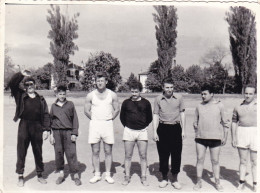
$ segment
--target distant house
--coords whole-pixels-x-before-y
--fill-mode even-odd
[[[69,63],[68,68],[67,66],[66,76],[67,74],[68,87],[71,91],[71,89],[76,89],[81,87],[82,86],[80,81],[84,74],[84,69],[82,67],[72,63]],[[51,88],[53,89],[56,85],[54,80],[54,76],[52,74],[51,79]]]
[[[139,80],[141,83],[143,87],[142,93],[143,92],[144,93],[150,91],[146,88],[145,83],[146,81],[148,76],[148,72],[142,72],[138,74]]]

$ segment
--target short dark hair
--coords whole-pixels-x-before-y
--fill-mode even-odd
[[[210,84],[206,83],[203,85],[202,84],[201,91],[201,92],[204,91],[208,90],[210,94],[211,93],[214,93],[214,89]]]
[[[24,80],[24,84],[25,86],[26,82],[30,82],[30,81],[34,83],[35,85],[35,79],[31,77],[26,77]]]
[[[133,81],[131,82],[130,82],[129,87],[130,91],[132,89],[137,89],[141,92],[143,88],[143,86],[140,81]]]
[[[57,93],[62,91],[66,92],[67,88],[65,85],[59,85],[57,88],[57,92],[56,90]]]
[[[98,80],[96,79],[104,77],[106,81],[108,78],[107,73],[103,71],[100,72],[97,72],[95,76],[95,80]]]
[[[249,87],[250,88],[254,88],[256,92],[256,88],[255,84],[249,83],[251,84],[247,84],[245,87],[245,89]]]
[[[166,83],[173,84],[173,81],[171,77],[166,77],[165,79],[164,77],[162,84],[164,85]]]

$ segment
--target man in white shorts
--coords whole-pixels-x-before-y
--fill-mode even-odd
[[[148,136],[147,129],[148,125],[152,122],[152,110],[150,102],[144,98],[139,95],[142,90],[142,84],[138,81],[134,81],[130,84],[130,88],[132,96],[128,99],[124,100],[121,108],[120,119],[124,127],[123,139],[125,148],[125,178],[122,184],[124,185],[128,185],[130,181],[130,173],[131,161],[135,144],[136,142],[138,147],[140,159],[141,169],[141,181],[144,186],[148,186],[149,185],[147,181],[146,173],[147,167],[147,156]]]
[[[240,180],[238,190],[243,190],[245,186],[245,177],[247,170],[247,161],[248,153],[250,153],[251,163],[251,167],[253,179],[253,189],[256,193],[257,189],[257,103],[255,97],[255,87],[252,85],[246,85],[244,95],[245,99],[240,105],[235,108],[233,112],[232,123],[232,146],[237,147],[240,159],[240,164],[239,168],[240,176]]]
[[[100,145],[101,139],[103,142],[104,149],[105,155],[105,159],[106,173],[105,180],[110,184],[114,183],[114,181],[110,174],[111,167],[112,163],[112,147],[114,143],[113,121],[119,113],[119,104],[117,96],[114,92],[106,88],[107,80],[107,76],[105,72],[98,72],[95,79],[97,88],[91,92],[86,96],[85,107],[84,106],[85,115],[90,119],[89,130],[89,136],[88,143],[91,144],[92,152],[92,161],[95,172],[94,177],[90,179],[90,183],[95,183],[101,180],[100,165],[99,153],[100,151]]]

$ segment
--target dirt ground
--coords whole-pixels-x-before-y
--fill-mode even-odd
[[[162,180],[159,172],[158,155],[155,142],[152,139],[152,123],[149,127],[148,166],[148,180],[150,184],[147,188],[140,183],[140,169],[138,152],[135,146],[131,169],[132,173],[131,183],[127,186],[121,185],[124,175],[124,146],[122,141],[123,127],[118,117],[114,120],[115,136],[115,143],[113,147],[113,160],[112,171],[115,184],[109,184],[104,181],[104,173],[101,181],[95,184],[90,184],[89,180],[93,175],[93,170],[91,158],[91,150],[90,146],[87,142],[88,136],[88,125],[89,121],[84,114],[84,97],[74,97],[68,96],[68,99],[74,102],[78,114],[80,126],[79,131],[79,136],[77,142],[77,148],[78,160],[80,164],[80,170],[82,186],[75,186],[68,172],[68,165],[66,164],[65,168],[66,180],[60,185],[55,184],[58,175],[55,171],[54,149],[48,140],[43,143],[43,158],[45,166],[44,178],[49,182],[45,185],[40,184],[37,180],[34,161],[31,146],[29,147],[27,156],[24,177],[25,175],[25,186],[22,188],[17,187],[17,174],[15,174],[17,134],[18,122],[13,122],[13,118],[15,110],[14,99],[5,93],[4,102],[4,161],[3,173],[4,185],[4,192],[8,192],[49,191],[144,191],[176,191],[170,184],[165,188],[159,188],[158,183]],[[178,179],[183,187],[181,192],[192,191],[196,178],[196,154],[194,138],[194,133],[192,125],[195,107],[201,100],[199,95],[185,95],[184,100],[186,108],[186,138],[183,142],[183,146],[181,170]],[[231,192],[235,191],[238,184],[239,177],[238,173],[239,157],[236,149],[232,148],[231,143],[231,137],[229,133],[227,144],[222,147],[220,158],[221,173],[221,183],[226,191]],[[217,191],[214,187],[214,179],[208,149],[207,151],[203,175],[203,185],[201,192]],[[233,107],[237,105],[242,101],[242,96],[222,96],[217,96],[224,104],[231,118]],[[248,183],[245,190],[251,192],[252,188],[252,182],[251,173],[245,177]],[[105,171],[104,160],[104,154],[102,149],[100,156],[101,164],[101,172]],[[55,101],[55,97],[46,96],[46,100],[50,109],[51,104]],[[124,96],[119,97],[120,105],[126,97]],[[153,106],[154,97],[147,97]],[[247,171],[250,173],[250,166]]]

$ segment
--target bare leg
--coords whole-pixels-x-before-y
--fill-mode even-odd
[[[220,150],[220,146],[212,148],[210,148],[210,154],[211,158],[212,166],[213,171],[216,183],[219,184],[220,172],[219,160]]]
[[[137,141],[138,148],[139,152],[140,160],[141,170],[141,174],[142,178],[144,176],[146,176],[147,164],[147,153],[148,141]]]
[[[133,141],[124,141],[125,151],[125,174],[126,176],[130,176],[131,158],[132,160],[133,151],[135,144],[135,142]]]
[[[253,182],[257,182],[257,151],[250,151],[251,165],[252,174],[253,178]]]
[[[198,143],[196,143],[196,147],[197,159],[197,164],[196,168],[197,172],[197,182],[201,182],[202,175],[204,166],[204,162],[205,158],[206,148],[205,146]]]
[[[100,142],[99,142],[95,144],[91,144],[92,152],[92,162],[95,172],[100,172],[100,160],[99,156],[100,152]]]
[[[239,168],[240,176],[240,180],[244,181],[245,179],[246,172],[247,166],[247,158],[249,150],[247,149],[242,148],[238,148],[239,155],[240,159],[240,164]]]
[[[112,146],[113,146],[112,144],[108,144],[104,142],[103,141],[105,156],[105,160],[106,172],[110,172],[111,171],[112,159]]]

